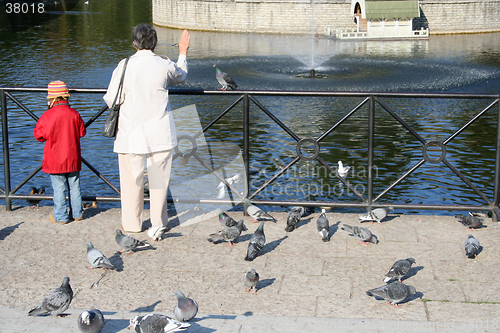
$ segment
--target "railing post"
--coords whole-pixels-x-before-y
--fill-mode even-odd
[[[2,125],[3,154],[4,162],[4,170],[5,192],[5,196],[6,210],[9,211],[12,209],[10,195],[11,190],[10,171],[10,165],[9,146],[8,133],[7,110],[7,104],[6,95],[4,90],[0,90],[1,107]]]
[[[243,97],[243,151],[244,167],[246,176],[246,180],[244,192],[248,197],[249,185],[249,132],[250,134],[249,127],[249,97],[246,92]],[[243,204],[244,211],[244,215],[247,216],[248,214],[246,213],[247,207],[246,203]]]
[[[494,206],[492,214],[492,222],[498,222],[500,217],[498,215],[500,212],[498,207],[500,200],[499,196],[500,186],[500,97],[497,101],[498,110],[497,117],[497,129],[496,146],[495,163],[494,186],[494,200],[493,204]]]
[[[368,124],[369,129],[368,130],[368,173],[367,196],[367,202],[368,206],[367,209],[370,210],[372,205],[373,197],[373,172],[374,150],[375,114],[375,96],[371,95],[369,98]]]

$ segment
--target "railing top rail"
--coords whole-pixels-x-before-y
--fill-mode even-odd
[[[376,96],[390,98],[431,98],[454,99],[500,99],[500,94],[457,93],[435,93],[421,92],[417,93],[409,92],[387,92],[365,91],[294,91],[272,90],[240,90],[232,91],[210,90],[191,88],[171,88],[168,93],[175,95],[238,95],[247,94],[265,96],[314,96],[319,97],[324,96],[347,97],[359,97]],[[47,87],[4,87],[0,86],[0,90],[9,91],[16,91],[47,92]],[[90,93],[106,93],[107,88],[71,88],[69,92]]]

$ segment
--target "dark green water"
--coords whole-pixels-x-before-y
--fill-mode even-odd
[[[240,89],[251,90],[390,91],[431,92],[500,93],[500,34],[434,36],[424,41],[363,41],[349,42],[326,39],[311,40],[310,36],[297,36],[217,33],[193,31],[189,59],[190,73],[185,88],[219,89],[212,64],[216,63],[238,83]],[[69,12],[33,26],[15,29],[0,14],[0,86],[45,87],[51,80],[62,79],[72,88],[106,88],[112,72],[118,61],[134,52],[130,38],[132,28],[140,22],[151,23],[151,0],[91,1],[87,5],[82,1]],[[490,112],[447,145],[447,159],[486,194],[492,198],[496,126],[496,112]],[[444,140],[491,101],[442,100],[390,100],[384,100],[426,140]],[[258,97],[261,102],[300,137],[317,137],[360,102],[359,98]],[[483,201],[444,166],[427,163],[383,198],[379,202],[438,204],[479,204]],[[375,171],[375,196],[422,158],[422,145],[384,112],[377,108]],[[252,107],[251,168],[258,173],[251,178],[251,190],[256,188],[295,157],[295,142],[256,107]],[[366,196],[367,132],[367,108],[363,108],[322,142],[320,156],[333,166],[340,160],[352,167],[347,179]],[[357,201],[352,194],[317,163],[300,162],[257,198],[304,199],[310,193],[318,200]],[[9,104],[9,135],[12,152],[13,186],[29,174],[35,165],[41,162],[43,145],[32,139],[34,122],[13,104]],[[112,141],[100,136],[101,120],[88,129],[88,135],[82,140],[83,156],[118,186],[116,155],[112,152]],[[174,108],[195,105],[200,115],[201,123],[206,124],[233,101],[234,97],[171,96]],[[241,107],[236,107],[206,134],[206,140],[221,140],[242,145]],[[70,101],[86,120],[104,105],[100,94],[74,94]],[[171,46],[180,36],[180,30],[157,28],[159,39],[157,53],[176,59],[177,49]],[[82,173],[84,194],[113,195],[112,191],[85,167]],[[17,93],[14,95],[39,116],[44,112],[45,95]],[[18,193],[27,193],[30,185],[51,187],[49,179],[41,172]],[[313,66],[324,78],[307,79],[296,76],[308,72]],[[316,52],[311,55],[312,43]]]

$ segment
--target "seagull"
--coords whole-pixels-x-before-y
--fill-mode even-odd
[[[343,178],[347,175],[351,167],[349,166],[344,166],[342,162],[343,161],[338,161],[338,171],[339,175]]]
[[[236,84],[227,73],[223,72],[218,68],[217,64],[212,65],[216,70],[216,78],[221,85],[222,85],[222,90],[226,91],[228,87],[232,90],[236,90],[237,89],[237,85]]]
[[[232,185],[234,183],[239,183],[242,179],[242,175],[240,172],[232,177],[226,178],[225,181],[230,185]],[[219,189],[219,193],[218,194],[217,199],[223,199],[226,193],[226,184],[223,183],[225,182],[220,182],[217,188]]]

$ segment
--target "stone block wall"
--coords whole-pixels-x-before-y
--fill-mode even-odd
[[[425,27],[429,27],[431,34],[458,33],[491,32],[500,31],[500,0],[420,0],[421,17],[414,19],[414,24],[420,24]]]
[[[183,29],[215,31],[239,32],[278,33],[297,33],[301,34],[314,32],[322,35],[327,25],[331,30],[357,27],[350,12],[351,6],[351,0],[313,0],[284,0],[153,0],[153,23],[160,26]],[[414,19],[414,28],[429,28],[431,34],[444,33],[485,32],[500,31],[500,0],[420,0],[421,17]]]

